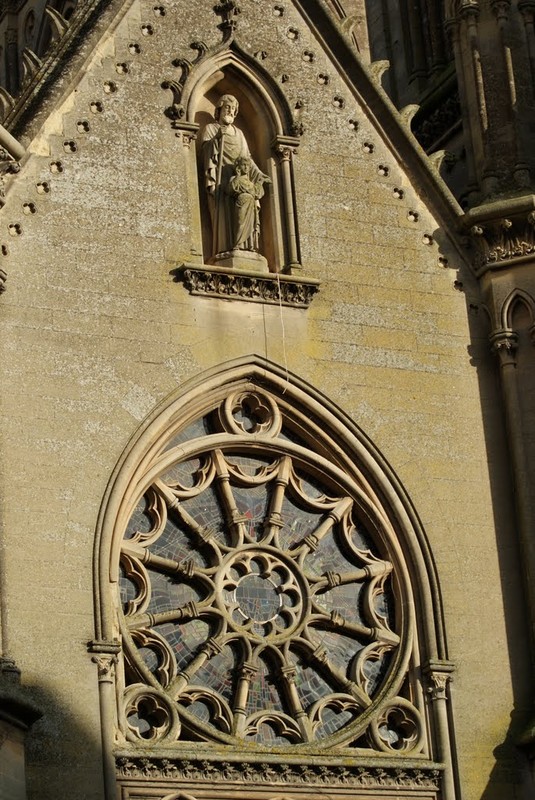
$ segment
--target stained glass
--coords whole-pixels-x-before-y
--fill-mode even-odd
[[[147,533],[153,529],[154,519],[149,510],[150,504],[150,499],[148,495],[146,495],[141,498],[132,514],[125,533],[125,538],[131,538],[136,532]]]
[[[321,481],[312,455],[306,471],[307,453],[303,451],[297,468],[291,457],[273,453],[264,445],[250,452],[222,447],[218,436],[218,449],[177,461],[163,473],[134,511],[125,534],[127,552],[120,578],[120,596],[136,648],[131,655],[134,680],[136,658],[141,660],[177,704],[193,739],[198,723],[266,747],[281,746],[331,736],[352,725],[384,684],[398,640],[392,629],[396,618],[394,596],[387,578],[393,566],[380,558],[384,547],[359,519],[353,501],[332,477]],[[204,436],[209,423],[205,419],[188,429],[188,436]],[[239,417],[246,431],[249,424],[245,407]],[[258,413],[268,414],[269,403],[257,406]],[[242,715],[238,724],[233,714],[240,705]],[[131,539],[136,530],[149,535]]]
[[[166,451],[172,449],[178,445],[196,438],[204,436],[212,432],[210,422],[208,417],[202,417],[183,429],[170,439],[165,448]]]
[[[249,714],[259,711],[268,710],[268,711],[277,710],[285,707],[285,702],[283,697],[279,693],[277,686],[280,685],[276,679],[272,668],[261,657],[258,661],[258,670],[250,685],[247,706],[247,710]]]

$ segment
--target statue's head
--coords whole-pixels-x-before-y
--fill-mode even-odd
[[[251,161],[248,157],[240,156],[234,162],[234,167],[236,175],[249,175],[251,165]]]
[[[232,95],[226,94],[221,96],[217,104],[214,112],[214,116],[217,121],[227,125],[233,122],[239,110],[239,104],[237,99]]]

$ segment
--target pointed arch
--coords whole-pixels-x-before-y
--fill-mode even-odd
[[[179,755],[193,740],[211,742],[224,752],[261,752],[321,754],[327,759],[351,747],[379,762],[410,754],[425,755],[433,764],[450,762],[445,705],[432,702],[422,686],[429,679],[436,688],[449,672],[437,578],[427,540],[412,505],[391,468],[363,432],[320,392],[267,360],[254,355],[223,364],[190,381],[155,409],[129,444],[111,480],[100,514],[95,553],[98,642],[121,641],[117,673],[115,737],[129,757],[147,741]],[[451,776],[444,775],[444,796],[450,800]]]
[[[190,204],[198,209],[191,229],[199,231],[200,239],[192,250],[203,253],[204,261],[222,266],[249,268],[258,258],[240,255],[238,247],[231,249],[234,207],[229,210],[229,193],[226,189],[214,203],[214,180],[220,181],[223,168],[223,184],[232,174],[230,156],[231,150],[225,150],[225,166],[218,160],[219,172],[206,153],[216,152],[214,118],[219,98],[231,94],[238,102],[240,111],[237,135],[241,145],[242,155],[250,153],[257,178],[265,174],[262,185],[262,203],[256,200],[254,243],[248,243],[249,251],[260,253],[261,270],[267,267],[271,272],[290,272],[301,265],[293,166],[293,156],[299,143],[300,123],[294,116],[282,89],[261,63],[262,53],[252,56],[232,38],[208,50],[203,42],[195,42],[190,46],[200,52],[197,60],[177,59],[173,62],[183,70],[179,81],[165,81],[161,86],[172,90],[176,102],[165,112],[174,119],[174,126],[185,131],[188,149],[192,131],[201,131],[196,152],[196,163],[190,163],[191,184],[196,186],[197,196]],[[213,166],[203,169],[201,152]],[[217,176],[206,179],[211,168]]]
[[[230,46],[202,59],[192,71],[185,84],[182,100],[185,111],[185,117],[188,122],[196,122],[196,115],[202,98],[210,89],[214,81],[220,79],[222,73],[229,72],[234,73],[236,83],[247,87],[257,95],[260,106],[265,108],[274,135],[292,135],[293,114],[285,94],[269,72],[262,65],[259,59],[253,57],[234,40]]]
[[[501,311],[501,322],[503,330],[513,330],[513,320],[515,309],[519,303],[523,305],[530,316],[531,324],[535,323],[535,300],[529,293],[518,287],[511,291],[503,303]]]
[[[324,440],[323,431],[326,421],[332,432],[332,440],[322,446],[342,469],[348,469],[388,506],[391,518],[396,522],[419,587],[421,611],[427,627],[426,637],[430,644],[435,658],[448,658],[438,579],[429,543],[416,511],[395,472],[365,433],[326,397],[296,375],[289,374],[275,363],[256,355],[251,355],[218,366],[189,381],[160,404],[149,416],[127,446],[112,476],[102,505],[97,528],[96,555],[97,572],[94,579],[99,587],[109,576],[109,562],[114,531],[112,521],[118,511],[121,498],[128,485],[143,471],[170,433],[188,425],[215,398],[221,396],[231,388],[249,384],[264,387],[295,407],[309,410],[298,414],[301,423],[313,429],[320,443]],[[109,600],[101,598],[100,607],[97,611],[97,638],[110,638],[108,614]],[[327,449],[334,444],[333,451]]]

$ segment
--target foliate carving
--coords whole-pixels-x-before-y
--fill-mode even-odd
[[[357,766],[353,764],[308,763],[264,763],[243,761],[237,762],[223,762],[182,758],[149,758],[123,752],[116,757],[117,774],[120,778],[137,779],[141,787],[149,779],[190,783],[217,779],[226,781],[260,785],[268,783],[274,786],[298,788],[303,787],[344,786],[351,788],[394,790],[418,790],[439,791],[441,771],[433,767],[394,767],[390,765]],[[277,793],[272,800],[282,800],[281,795]]]
[[[319,281],[311,279],[295,278],[283,274],[275,275],[255,273],[219,267],[185,265],[176,272],[191,294],[218,297],[230,300],[243,300],[303,308],[308,307],[313,297],[319,289]]]
[[[114,678],[117,661],[117,656],[121,649],[119,642],[116,640],[111,641],[103,640],[94,640],[88,644],[89,653],[93,653],[91,660],[97,665],[99,682],[111,682]]]
[[[22,61],[23,71],[22,86],[24,87],[28,85],[38,73],[42,66],[42,60],[28,47],[22,51]]]
[[[210,49],[204,41],[198,40],[191,42],[190,48],[198,53],[193,60],[181,57],[173,58],[172,65],[181,71],[179,77],[172,79],[164,79],[161,84],[162,89],[171,90],[173,94],[173,104],[165,110],[166,116],[173,121],[174,127],[181,127],[178,123],[185,114],[182,99],[186,83],[194,67],[204,60],[214,55],[229,45],[234,37],[237,24],[237,17],[241,12],[239,6],[232,0],[215,5],[213,10],[224,19],[218,27],[223,33],[223,41]]]
[[[91,660],[97,665],[99,680],[108,681],[114,677],[115,666],[117,662],[117,655],[99,654],[101,655],[94,655]]]
[[[4,120],[14,105],[16,101],[14,99],[4,87],[0,86],[0,120]]]
[[[70,27],[69,21],[63,17],[58,10],[47,5],[44,9],[52,24],[53,36],[54,40],[61,39]]]
[[[441,660],[435,660],[427,663],[424,667],[423,671],[427,679],[427,690],[433,701],[447,701],[447,689],[448,685],[453,679],[453,675],[455,668],[452,662]]]
[[[533,254],[535,250],[535,212],[531,211],[524,214],[515,216],[498,218],[472,224],[470,228],[471,239],[475,249],[474,266],[478,271]]]
[[[292,156],[296,154],[297,148],[289,144],[279,142],[274,146],[274,150],[276,154],[279,158],[281,162],[291,162]]]
[[[503,330],[495,331],[490,337],[491,348],[492,352],[498,355],[502,364],[515,363],[516,351],[518,347],[518,335],[512,330],[505,329]]]
[[[451,675],[444,673],[432,672],[430,675],[430,683],[428,690],[434,700],[445,700],[447,697],[447,686],[451,679]]]

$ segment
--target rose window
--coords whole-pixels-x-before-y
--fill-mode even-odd
[[[261,391],[234,393],[173,439],[144,474],[126,516],[128,520],[121,546],[119,581],[125,661],[124,730],[129,741],[212,741],[258,748],[357,746],[389,753],[421,749],[421,718],[407,691],[410,622],[400,597],[403,590],[403,569],[386,515],[369,499],[359,483],[302,437],[271,396]]]

